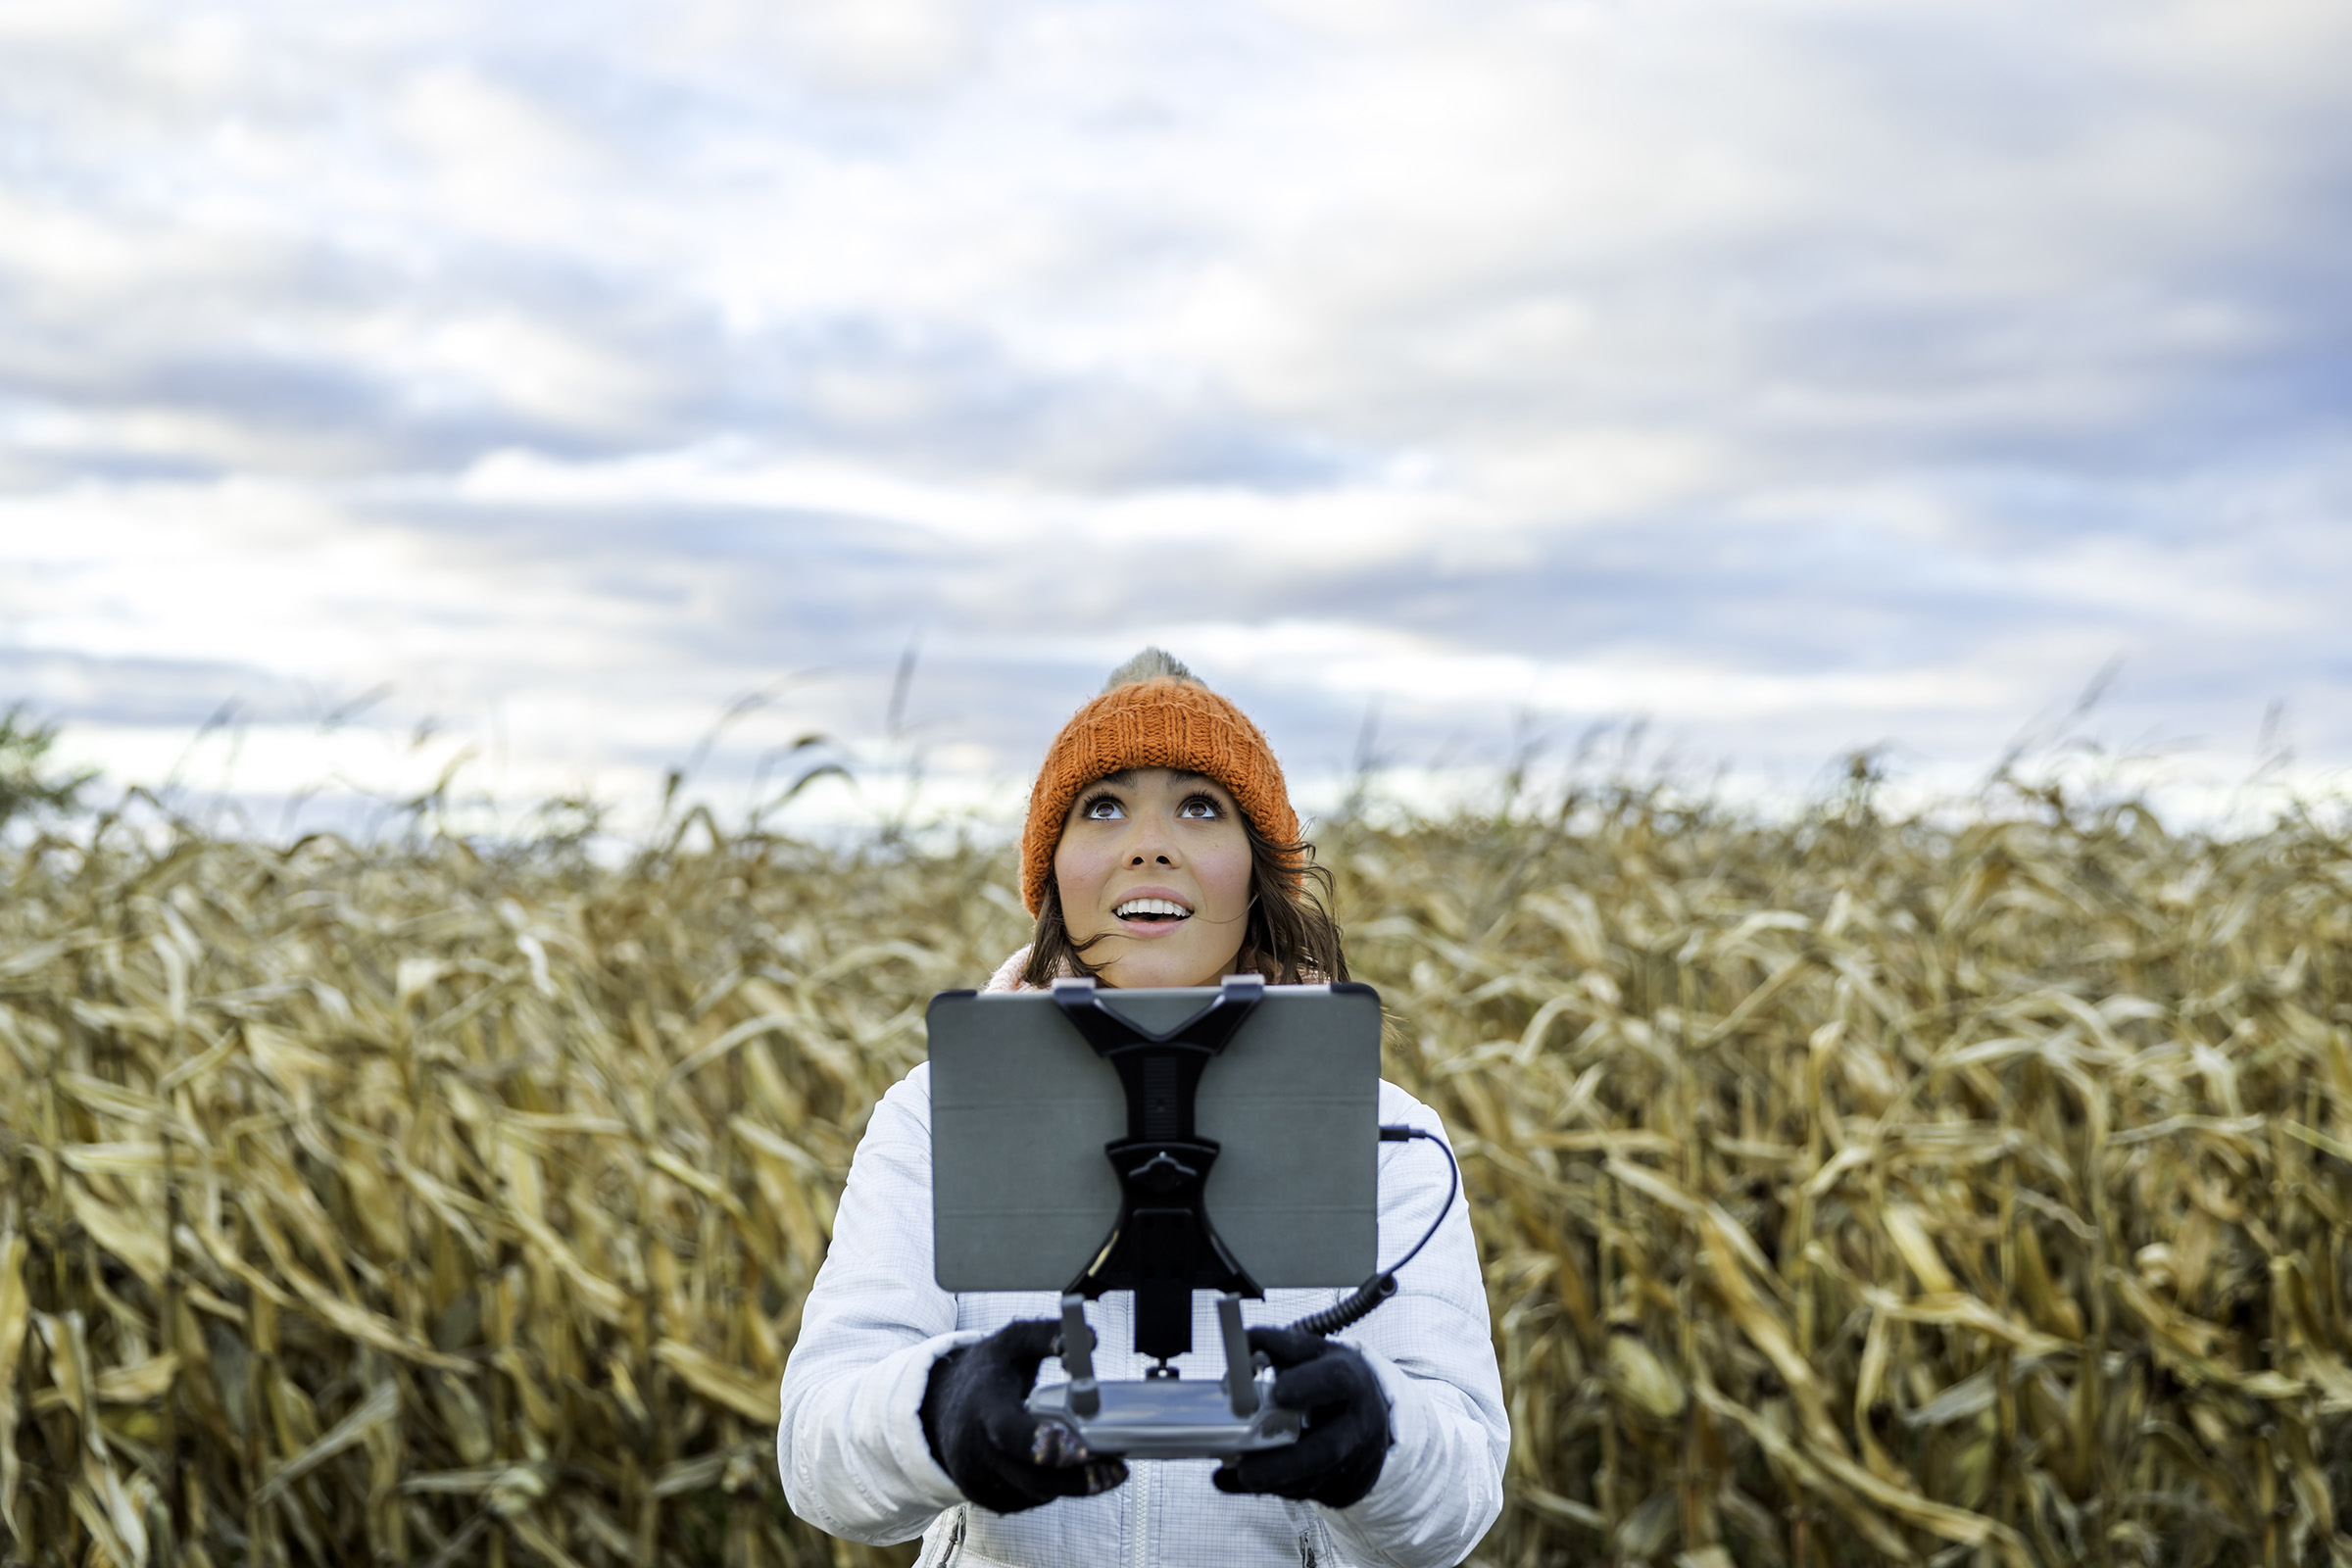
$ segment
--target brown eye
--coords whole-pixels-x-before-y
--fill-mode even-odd
[[[1118,819],[1124,814],[1119,803],[1114,797],[1102,796],[1090,801],[1083,809],[1082,815],[1090,819],[1104,820]]]
[[[1222,814],[1217,803],[1205,796],[1195,796],[1184,802],[1179,810],[1180,817],[1207,818],[1212,819]]]

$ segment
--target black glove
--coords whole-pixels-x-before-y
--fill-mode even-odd
[[[1295,1444],[1244,1455],[1219,1467],[1212,1478],[1217,1490],[1231,1494],[1269,1494],[1342,1509],[1361,1499],[1374,1487],[1392,1441],[1387,1398],[1376,1374],[1360,1354],[1348,1346],[1289,1328],[1255,1328],[1248,1331],[1250,1348],[1265,1351],[1278,1373],[1272,1385],[1273,1403],[1304,1413],[1304,1429]]]
[[[1118,1456],[1096,1456],[1067,1427],[1035,1419],[1023,1406],[1044,1358],[1054,1352],[1060,1325],[1048,1319],[1012,1322],[979,1343],[951,1351],[934,1363],[919,1413],[929,1450],[970,1501],[999,1513],[1010,1514],[1065,1496],[1093,1495],[1113,1489],[1127,1478],[1127,1466]]]

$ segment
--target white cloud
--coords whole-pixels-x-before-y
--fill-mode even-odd
[[[202,14],[120,3],[0,7],[13,86],[0,121],[0,659],[137,772],[170,749],[199,687],[278,705],[248,746],[254,779],[355,765],[288,713],[391,680],[378,740],[449,713],[530,790],[600,769],[633,780],[690,750],[730,696],[819,667],[712,764],[747,769],[798,725],[873,741],[899,651],[920,638],[927,738],[962,778],[1014,773],[1104,664],[1160,634],[1250,697],[1301,757],[1341,758],[1372,704],[1397,744],[1434,748],[1530,708],[1567,722],[1646,711],[1692,749],[1801,776],[1839,747],[1901,736],[1926,771],[1973,764],[2120,653],[2113,724],[2243,755],[2272,696],[2309,711],[2308,755],[2352,763],[2342,427],[2352,140],[2335,75],[2352,21],[2325,0],[1868,5],[1841,0],[1509,3],[953,0],[506,14],[433,3],[335,14],[264,0]]]

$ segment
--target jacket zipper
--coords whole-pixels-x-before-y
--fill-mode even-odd
[[[966,1508],[959,1505],[954,1512],[949,1531],[940,1547],[939,1556],[925,1560],[928,1568],[952,1568],[960,1555],[968,1520]],[[925,1563],[918,1562],[918,1568],[925,1568]]]
[[[1138,1465],[1131,1473],[1130,1485],[1135,1488],[1134,1528],[1130,1557],[1131,1568],[1151,1568],[1149,1542],[1151,1538],[1152,1517],[1157,1466]]]

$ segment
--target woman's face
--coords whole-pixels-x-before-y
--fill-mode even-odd
[[[1228,792],[1199,774],[1149,767],[1112,774],[1080,792],[1065,819],[1054,863],[1066,930],[1075,945],[1102,938],[1083,951],[1103,984],[1122,988],[1211,985],[1233,970],[1244,938],[1250,898],[1251,855],[1239,810]]]

